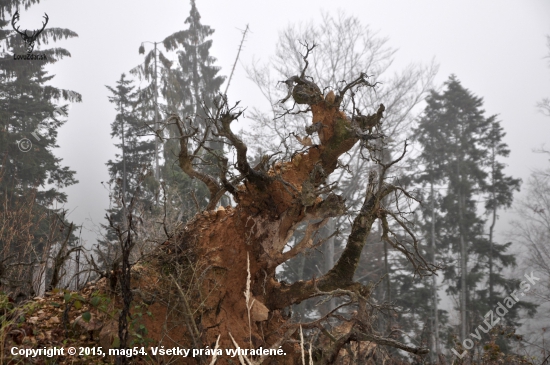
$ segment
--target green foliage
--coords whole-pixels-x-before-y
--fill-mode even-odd
[[[78,93],[58,88],[51,84],[55,75],[49,75],[45,69],[47,65],[53,64],[70,55],[67,50],[60,48],[46,48],[50,43],[62,39],[77,37],[77,34],[67,29],[47,27],[38,38],[34,53],[44,53],[48,59],[27,61],[14,60],[13,54],[26,53],[25,44],[17,33],[11,28],[11,18],[16,9],[24,5],[25,9],[38,2],[33,0],[23,1],[10,1],[0,2],[0,43],[4,52],[0,59],[0,162],[0,201],[4,216],[10,216],[15,212],[31,208],[25,213],[30,225],[29,230],[16,226],[11,227],[16,233],[14,237],[0,237],[0,249],[10,254],[19,253],[18,260],[29,261],[39,261],[42,256],[42,251],[47,241],[55,242],[61,240],[62,233],[55,231],[50,232],[52,220],[60,211],[51,207],[56,203],[67,203],[67,195],[61,189],[79,182],[75,179],[75,171],[62,164],[62,160],[55,155],[58,131],[66,121],[65,116],[55,111],[67,110],[67,105],[62,102],[81,102],[82,98]],[[31,149],[25,153],[19,149],[19,143],[26,139],[32,143]],[[16,280],[31,276],[30,267],[10,279]],[[72,233],[68,244],[73,244],[77,239]],[[69,225],[65,218],[61,217],[65,226]],[[30,287],[20,290],[30,292]]]
[[[190,13],[185,22],[189,28],[179,31],[167,37],[162,43],[168,51],[176,51],[177,59],[176,67],[169,69],[162,91],[167,103],[166,113],[176,113],[184,120],[188,117],[193,118],[195,125],[203,132],[205,128],[204,118],[206,117],[204,110],[213,108],[215,99],[225,78],[217,75],[220,69],[214,65],[216,59],[210,55],[212,40],[208,39],[215,31],[200,22],[200,15],[193,0],[192,0]],[[170,138],[164,145],[164,162],[163,175],[168,184],[178,186],[179,194],[182,199],[182,212],[187,218],[196,212],[192,197],[194,193],[201,209],[207,205],[207,189],[201,184],[192,184],[189,177],[183,175],[178,164],[179,148],[179,141],[173,137],[179,137],[179,131],[172,125],[167,131]],[[198,168],[217,177],[217,167],[208,153],[201,151],[205,163]],[[208,147],[217,152],[223,154],[223,143],[210,135]]]
[[[111,136],[116,138],[121,142],[114,144],[120,152],[115,155],[116,159],[107,161],[110,179],[108,183],[111,187],[110,198],[115,206],[106,211],[112,222],[125,225],[124,206],[128,206],[131,198],[136,196],[139,188],[141,204],[135,205],[136,209],[140,207],[151,210],[155,200],[155,192],[158,188],[158,184],[152,176],[152,170],[151,165],[154,158],[154,141],[148,137],[148,122],[139,111],[140,107],[138,97],[138,93],[134,91],[133,82],[129,80],[122,74],[115,88],[106,86],[113,95],[109,97],[109,101],[114,104],[117,114],[111,125]],[[117,234],[110,224],[101,224],[102,228],[106,231],[105,237],[99,240],[95,249],[101,269],[111,269],[112,262],[121,255]]]
[[[82,302],[86,301],[86,299],[80,295],[81,294],[75,292],[71,292],[67,290],[64,290],[64,302],[66,303],[79,301]]]
[[[415,164],[422,163],[423,170],[414,172],[414,183],[430,188],[421,207],[422,221],[420,225],[428,242],[432,241],[432,223],[434,227],[435,254],[432,261],[445,263],[444,278],[449,295],[461,294],[461,275],[460,260],[448,260],[448,256],[461,257],[461,246],[464,241],[467,263],[466,288],[467,328],[475,327],[478,320],[518,286],[514,280],[505,279],[501,273],[501,269],[515,265],[515,258],[506,252],[512,243],[501,244],[494,241],[493,232],[497,209],[510,207],[514,191],[519,190],[520,180],[505,175],[503,171],[505,165],[499,159],[509,156],[509,149],[502,140],[505,134],[495,115],[486,118],[483,108],[483,100],[464,88],[453,74],[445,84],[445,89],[441,92],[432,91],[426,101],[427,106],[415,132],[415,137],[421,148],[421,153]],[[520,308],[528,308],[527,304],[522,302],[514,306],[503,320],[512,325]],[[492,216],[488,236],[486,232],[487,221],[479,212],[478,200],[484,200],[486,212]]]
[[[130,333],[132,340],[129,345],[131,347],[138,345],[141,346],[146,347],[154,343],[153,339],[147,336],[149,331],[143,323],[143,316],[144,314],[152,318],[152,313],[148,311],[146,305],[134,305],[134,309],[129,322]]]
[[[103,294],[98,291],[92,293],[89,299],[85,298],[77,292],[71,292],[67,290],[64,290],[63,300],[66,305],[70,305],[71,302],[77,310],[82,308],[83,305],[86,304],[103,313],[109,316],[109,318],[115,318],[118,312],[117,310],[112,308],[112,300],[107,294]],[[88,310],[82,315],[84,320],[88,322],[91,318],[91,314]],[[60,289],[54,289],[53,293],[58,293]],[[57,303],[53,302],[52,305],[56,306]]]
[[[91,320],[92,316],[90,312],[88,311],[87,311],[82,314],[82,316],[83,320],[87,322],[89,322]]]
[[[216,59],[209,54],[212,44],[212,40],[208,39],[215,31],[200,22],[200,15],[193,0],[191,0],[191,11],[184,23],[189,24],[188,29],[176,32],[168,37],[162,42],[168,51],[177,50],[178,63],[177,67],[171,70],[169,83],[163,91],[168,103],[168,110],[179,114],[184,117],[198,115],[202,115],[202,104],[211,109],[215,97],[225,78],[217,75],[219,67],[213,66]]]
[[[11,10],[10,4],[2,4],[0,29],[9,36],[3,39],[6,44],[7,54],[1,58],[0,67],[1,80],[0,85],[0,147],[5,159],[5,175],[1,182],[3,191],[8,191],[10,196],[17,196],[28,189],[49,184],[57,186],[39,192],[36,199],[42,205],[47,206],[55,202],[66,202],[66,194],[60,191],[61,188],[75,184],[74,171],[61,165],[61,160],[53,154],[52,149],[56,147],[57,130],[67,121],[54,112],[60,99],[72,102],[81,102],[81,95],[45,84],[53,79],[54,75],[48,75],[45,69],[45,65],[59,61],[54,57],[50,57],[45,61],[33,61],[25,62],[14,60],[10,53],[25,53],[24,44],[17,33],[11,31],[11,14],[6,20],[6,7]],[[37,42],[46,44],[57,39],[78,36],[68,29],[51,29],[47,32],[43,31]],[[33,143],[33,149],[26,153],[19,150],[17,142],[28,137]],[[49,49],[43,49],[39,52],[54,56],[56,51]],[[35,132],[41,140],[37,141],[30,133]],[[60,59],[66,55],[59,54]]]
[[[116,156],[116,160],[110,160],[106,163],[109,169],[110,182],[114,184],[114,192],[115,196],[119,196],[123,188],[122,181],[126,178],[126,184],[125,188],[127,196],[133,196],[139,184],[138,180],[142,177],[144,171],[150,170],[150,167],[153,160],[154,142],[151,138],[145,136],[150,133],[147,122],[139,113],[138,95],[134,90],[133,82],[127,79],[124,73],[117,82],[116,88],[106,86],[113,95],[109,97],[109,101],[115,105],[115,110],[118,112],[115,119],[111,124],[111,137],[116,138],[121,142],[114,144],[120,152]],[[126,176],[123,176],[124,170],[124,164],[126,169]]]
[[[99,305],[101,301],[100,297],[96,296],[95,296],[90,300],[90,304],[94,307],[98,307],[98,305]]]

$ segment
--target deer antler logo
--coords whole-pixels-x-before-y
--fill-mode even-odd
[[[49,18],[45,12],[45,23],[44,21],[42,29],[32,31],[26,30],[22,33],[19,29],[19,26],[16,27],[15,23],[19,20],[20,16],[17,10],[12,19],[12,24],[13,28],[17,33],[21,35],[22,39],[25,41],[27,48],[27,53],[31,54],[34,48],[34,44],[37,38],[42,32],[45,28],[48,22]]]

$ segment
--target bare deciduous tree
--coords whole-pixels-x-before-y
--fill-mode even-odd
[[[277,83],[299,73],[303,69],[304,63],[301,53],[302,47],[301,43],[315,41],[317,47],[311,57],[308,74],[325,87],[324,94],[328,95],[328,90],[338,88],[344,80],[351,80],[357,77],[363,72],[376,76],[376,81],[380,83],[379,88],[358,90],[355,98],[357,111],[365,114],[376,110],[378,105],[383,101],[385,106],[384,121],[381,126],[381,131],[393,139],[385,141],[391,145],[398,143],[400,137],[408,134],[414,116],[411,112],[423,99],[430,87],[438,68],[434,63],[426,67],[410,64],[402,72],[389,75],[397,51],[387,45],[388,39],[380,36],[368,26],[364,26],[356,16],[348,16],[341,11],[335,16],[324,12],[320,24],[309,23],[301,26],[290,26],[281,32],[274,56],[265,64],[255,63],[247,69],[248,77],[257,85],[272,107],[270,115],[254,108],[251,116],[257,123],[254,130],[247,140],[259,155],[280,150],[279,145],[295,147],[300,145],[295,139],[285,139],[290,132],[305,132],[306,114],[285,115],[285,118],[275,118],[284,111],[285,107],[279,103],[286,93],[285,84]],[[343,101],[343,107],[349,107],[350,98]]]
[[[314,41],[318,45],[311,57],[308,72],[318,84],[325,86],[323,93],[328,101],[336,96],[328,92],[342,86],[342,81],[356,79],[363,71],[376,77],[377,87],[356,90],[353,100],[346,97],[342,102],[342,107],[352,109],[353,113],[367,115],[377,111],[382,102],[385,106],[383,122],[375,127],[388,138],[378,140],[376,155],[385,163],[389,162],[394,154],[399,153],[400,144],[410,133],[417,109],[431,87],[438,68],[436,64],[426,65],[410,64],[399,72],[392,72],[398,51],[389,46],[388,38],[382,36],[368,25],[364,25],[358,17],[340,11],[336,14],[324,13],[320,22],[288,26],[280,33],[274,56],[266,63],[254,62],[247,70],[248,76],[258,87],[271,106],[271,111],[267,113],[253,108],[251,116],[255,123],[251,132],[244,132],[247,143],[258,158],[266,154],[289,151],[317,141],[314,132],[315,124],[306,129],[309,113],[284,113],[285,109],[292,100],[281,103],[287,92],[285,83],[280,82],[300,72],[305,66],[301,54],[303,41]],[[376,164],[368,158],[359,158],[362,150],[357,144],[340,158],[342,165],[348,165],[350,169],[340,169],[329,178],[330,182],[337,182],[336,191],[345,199],[350,210],[359,210],[363,199],[359,183],[368,179],[368,173]],[[351,227],[346,217],[330,218],[325,227],[324,236],[328,238],[322,246],[314,248],[323,252],[324,258],[323,273],[332,268],[340,252],[339,246],[344,241],[334,233],[338,227],[338,233],[349,234]],[[379,250],[369,244],[367,249],[383,253],[379,261],[384,262],[384,271],[379,272],[380,276],[386,275],[384,284],[379,286],[385,301],[390,301],[390,278],[389,271],[396,256],[381,237],[382,227],[378,224],[370,239],[384,249]],[[301,258],[300,262],[285,266],[303,280],[304,265],[312,265],[312,259]],[[401,163],[393,166],[394,175],[399,173]],[[329,300],[327,310],[335,309],[335,302]],[[295,109],[304,111],[306,107],[294,104]],[[298,316],[302,315],[303,308],[297,308]]]
[[[535,289],[531,291],[531,300],[540,305],[537,311],[537,317],[542,317],[542,320],[534,321],[527,321],[528,334],[524,342],[527,351],[532,355],[539,356],[547,341],[545,329],[548,325],[547,317],[550,312],[550,269],[550,169],[534,171],[526,184],[526,195],[518,201],[515,208],[520,220],[513,222],[513,236],[517,238],[519,242],[527,248],[526,256],[523,265],[528,272],[534,271],[536,277],[541,278]]]
[[[545,98],[541,100],[541,101],[537,103],[537,108],[538,108],[540,112],[547,116],[550,116],[550,98]],[[547,43],[548,53],[546,57],[549,61],[549,66],[550,64],[550,35],[548,36],[547,37]]]

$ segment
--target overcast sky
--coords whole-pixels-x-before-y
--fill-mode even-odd
[[[239,0],[197,0],[197,7],[202,17],[202,23],[215,29],[211,54],[217,58],[223,75],[229,75],[245,25],[249,24],[251,30],[241,57],[242,63],[249,64],[253,58],[267,59],[274,51],[279,31],[290,23],[321,20],[321,11],[334,12],[340,9],[357,16],[389,39],[389,46],[399,49],[395,64],[396,70],[412,62],[428,64],[433,58],[441,65],[436,81],[439,86],[452,74],[456,74],[464,86],[485,100],[487,115],[498,114],[507,135],[505,139],[512,151],[507,172],[525,181],[533,169],[548,166],[548,157],[533,153],[534,149],[550,143],[550,119],[536,112],[535,103],[545,97],[550,97],[550,70],[545,36],[550,34],[550,0],[490,1],[395,0],[391,1],[355,0],[292,0],[265,1]],[[83,231],[84,238],[95,243],[93,226],[103,222],[104,211],[108,206],[108,193],[99,182],[108,180],[106,162],[114,157],[115,149],[110,134],[110,124],[116,115],[112,104],[108,103],[106,85],[114,86],[118,78],[143,60],[137,49],[142,41],[160,41],[170,34],[186,28],[184,22],[190,12],[189,0],[98,0],[92,1],[44,0],[27,11],[21,10],[20,28],[35,29],[45,11],[50,16],[48,27],[62,27],[75,31],[80,37],[55,44],[69,49],[72,56],[49,68],[56,76],[52,83],[57,87],[75,90],[83,95],[83,103],[71,106],[68,123],[60,130],[58,155],[76,172],[80,183],[67,189],[72,220],[79,224],[84,223],[88,231]],[[243,67],[238,65],[228,94],[231,101],[242,100],[241,105],[267,107],[266,102],[246,77]],[[503,222],[512,218],[512,214],[503,214]]]

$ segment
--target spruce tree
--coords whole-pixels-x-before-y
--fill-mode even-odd
[[[483,221],[477,216],[475,194],[480,193],[484,186],[486,175],[481,165],[486,156],[486,152],[480,146],[490,123],[483,115],[481,109],[482,101],[469,93],[453,75],[446,84],[447,88],[444,93],[439,94],[434,91],[427,100],[428,105],[419,126],[420,142],[424,139],[430,139],[435,142],[430,145],[441,148],[434,161],[430,161],[432,165],[438,166],[445,179],[448,190],[446,195],[442,197],[441,206],[445,223],[443,229],[439,233],[446,248],[460,257],[459,264],[449,264],[445,271],[445,279],[451,281],[460,278],[447,290],[453,294],[460,293],[461,339],[466,337],[468,318],[468,284],[472,287],[479,279],[468,275],[469,270],[467,266],[469,249],[474,245],[479,245],[483,239]],[[425,154],[433,152],[424,150]]]
[[[194,0],[191,0],[191,11],[185,22],[189,28],[177,32],[169,36],[163,41],[165,48],[169,51],[176,51],[177,59],[176,66],[170,69],[162,91],[167,103],[167,112],[178,114],[184,121],[189,116],[200,130],[204,130],[205,109],[213,109],[214,101],[225,78],[218,75],[220,68],[214,65],[217,60],[209,54],[213,42],[209,37],[214,33],[213,29],[201,23],[201,17],[198,11]],[[201,209],[207,205],[207,192],[202,184],[195,184],[187,175],[183,174],[177,163],[179,152],[179,133],[174,127],[168,130],[170,139],[164,144],[164,164],[163,175],[168,183],[179,187],[180,194],[183,199],[182,216],[184,220],[193,215],[196,210],[194,199],[190,199],[193,192]],[[204,164],[198,168],[216,175],[216,168],[211,153],[218,154],[223,154],[223,143],[211,134],[208,139],[207,146],[210,152],[202,151]]]
[[[494,267],[501,269],[515,265],[515,259],[506,252],[510,244],[497,244],[492,237],[497,209],[509,206],[512,200],[513,191],[519,189],[519,181],[503,174],[504,165],[497,159],[508,156],[509,151],[502,139],[504,135],[496,116],[486,117],[483,108],[483,100],[464,88],[453,74],[445,84],[445,89],[441,94],[433,90],[427,100],[427,106],[416,130],[416,138],[422,148],[420,157],[425,169],[415,177],[417,182],[429,187],[429,205],[425,205],[422,212],[426,223],[423,227],[428,241],[432,243],[433,260],[447,259],[443,282],[448,283],[447,293],[460,297],[460,337],[463,341],[469,332],[478,325],[476,321],[507,296],[517,284],[515,280],[506,280],[502,274],[495,272]],[[486,233],[486,221],[478,212],[478,200],[486,197],[486,208],[493,216],[489,230],[489,240]],[[527,305],[519,302],[504,319],[507,324],[513,324],[520,308]],[[454,261],[448,257],[459,258]],[[500,290],[494,288],[498,285]]]
[[[159,46],[163,42],[143,42],[139,48],[139,53],[144,55],[144,62],[130,70],[130,74],[135,75],[141,80],[144,80],[149,83],[144,87],[139,89],[137,93],[138,97],[138,102],[142,117],[146,120],[152,130],[150,134],[154,135],[155,141],[154,168],[155,177],[158,181],[161,177],[160,170],[162,145],[165,134],[163,129],[160,127],[162,118],[166,116],[166,105],[159,99],[162,93],[162,89],[166,89],[172,63],[162,51]],[[153,43],[154,48],[145,55],[145,44]]]
[[[46,184],[55,184],[56,187],[39,191],[37,197],[40,204],[49,205],[55,201],[65,203],[67,196],[59,189],[76,183],[74,172],[61,165],[61,159],[56,157],[51,149],[56,148],[57,131],[66,121],[66,105],[61,114],[56,103],[62,100],[73,102],[81,102],[79,94],[45,84],[55,76],[49,75],[44,69],[47,64],[53,64],[70,54],[64,49],[42,49],[38,52],[46,54],[47,60],[22,61],[13,59],[13,54],[25,53],[25,45],[18,34],[11,30],[11,17],[5,12],[14,10],[9,3],[2,5],[0,27],[4,40],[4,49],[8,49],[0,61],[0,104],[0,120],[2,124],[2,151],[7,160],[5,167],[7,173],[3,183],[10,193],[15,194],[19,191]],[[39,45],[57,39],[77,36],[73,31],[58,28],[47,29],[37,39]],[[31,140],[32,146],[31,153],[22,152],[17,143],[25,139]]]
[[[194,120],[200,131],[204,130],[204,108],[211,109],[214,105],[214,100],[224,80],[223,76],[218,76],[219,67],[213,66],[216,60],[209,54],[212,42],[209,38],[215,31],[200,22],[200,15],[193,0],[191,3],[191,11],[185,22],[189,28],[174,33],[160,42],[153,42],[154,48],[146,54],[145,49],[146,41],[139,48],[139,54],[145,54],[144,62],[129,72],[145,80],[149,83],[138,92],[139,98],[138,102],[143,112],[147,114],[151,131],[156,137],[156,151],[163,154],[162,158],[157,157],[163,164],[156,176],[168,183],[171,188],[175,186],[181,202],[180,218],[185,221],[196,212],[198,206],[201,210],[206,204],[207,191],[202,184],[197,183],[184,174],[178,166],[179,144],[179,132],[175,126],[162,127],[161,121],[166,119],[171,114],[177,114],[184,120],[189,117]],[[204,165],[199,167],[209,172],[216,171],[210,153],[224,154],[222,142],[210,134],[207,146],[210,152],[200,151]],[[177,60],[173,61],[159,48],[161,43],[167,51],[175,51]]]
[[[424,129],[432,127],[420,126],[413,135],[422,147],[420,157],[410,161],[412,167],[407,180],[422,187],[419,192],[420,198],[424,203],[419,208],[417,215],[418,229],[423,233],[425,238],[423,247],[426,251],[426,255],[432,263],[440,262],[448,253],[440,251],[440,245],[436,243],[439,238],[436,234],[441,228],[442,219],[441,214],[441,203],[443,197],[440,192],[444,180],[444,159],[440,158],[446,143],[444,139],[436,138],[431,134],[424,133]],[[441,338],[441,319],[447,316],[447,312],[439,308],[439,302],[437,276],[433,275],[429,284],[425,282],[422,283],[430,286],[429,301],[424,302],[430,306],[431,321],[429,330],[430,334],[430,346],[433,350],[429,357],[434,363],[441,352],[440,346]]]
[[[204,116],[202,105],[212,109],[214,103],[214,99],[217,95],[225,77],[217,75],[220,68],[214,65],[216,59],[210,55],[210,49],[212,45],[212,40],[208,38],[215,32],[212,28],[201,23],[201,17],[198,11],[194,0],[191,0],[191,12],[185,21],[188,25],[188,29],[177,32],[167,37],[163,42],[168,51],[175,50],[177,55],[177,68],[172,70],[171,79],[163,91],[167,99],[169,111],[177,113],[182,117],[198,115]]]
[[[488,195],[485,206],[487,213],[490,217],[489,228],[489,252],[484,256],[488,258],[487,263],[489,272],[488,283],[488,297],[490,305],[496,305],[494,293],[496,284],[500,282],[500,276],[496,271],[500,272],[502,267],[495,267],[493,260],[495,254],[500,255],[509,245],[496,245],[494,235],[494,230],[497,219],[497,213],[499,209],[510,207],[513,201],[513,191],[519,191],[521,180],[513,178],[504,174],[505,165],[499,160],[499,157],[508,157],[510,152],[507,145],[502,140],[505,134],[499,122],[496,121],[492,123],[487,139],[489,152],[488,157],[488,172],[489,172],[487,189]],[[510,261],[514,261],[512,255],[502,256],[501,260]],[[501,283],[500,287],[505,287]]]
[[[120,152],[115,155],[115,159],[107,161],[110,179],[109,184],[112,188],[110,197],[114,205],[106,211],[112,221],[122,225],[125,223],[126,211],[130,198],[135,196],[138,188],[142,189],[140,196],[142,200],[140,205],[146,209],[152,209],[155,192],[158,186],[153,176],[153,167],[155,144],[151,138],[144,137],[147,133],[147,124],[140,118],[138,96],[132,81],[126,79],[126,75],[122,74],[115,88],[106,86],[112,94],[109,98],[110,102],[114,104],[117,115],[111,125],[111,137],[116,138],[121,142],[114,144]],[[102,269],[108,268],[118,255],[118,239],[112,228],[108,225],[101,225],[106,233],[103,239],[98,240],[98,245],[95,251]],[[142,183],[145,174],[147,179]]]
[[[115,160],[109,160],[107,164],[112,181],[118,180],[122,181],[126,180],[126,185],[116,184],[116,189],[124,189],[129,196],[133,195],[137,186],[141,171],[145,167],[151,167],[152,160],[154,149],[154,143],[151,138],[146,137],[149,131],[146,123],[141,118],[139,111],[138,96],[134,90],[133,82],[127,79],[125,74],[122,74],[117,84],[116,88],[106,86],[113,95],[109,97],[109,101],[115,105],[115,109],[118,112],[115,119],[111,125],[112,130],[111,135],[112,138],[117,138],[121,141],[115,145],[120,151]],[[124,176],[124,169],[126,169],[126,173]]]
[[[0,145],[2,177],[0,181],[0,198],[5,217],[26,204],[32,204],[33,223],[28,236],[0,242],[0,247],[6,256],[13,254],[23,254],[15,260],[24,261],[39,261],[46,242],[57,243],[64,239],[68,231],[50,233],[50,221],[41,217],[59,217],[63,222],[63,226],[69,226],[60,209],[54,209],[54,205],[67,203],[67,196],[62,189],[78,182],[74,176],[75,172],[68,167],[62,165],[62,161],[55,153],[58,129],[67,121],[67,105],[59,105],[61,101],[80,102],[82,97],[77,93],[57,88],[50,83],[54,76],[45,71],[45,65],[53,64],[70,55],[67,50],[60,48],[43,48],[51,42],[59,39],[76,37],[77,34],[67,29],[46,27],[37,40],[34,52],[47,55],[45,60],[14,60],[14,54],[26,54],[26,46],[20,35],[13,31],[11,23],[12,17],[19,6],[29,7],[39,1],[5,1],[0,4],[0,43],[3,52],[0,58]],[[22,247],[29,244],[33,246],[34,255]],[[71,244],[77,239],[70,235]],[[27,201],[27,197],[32,197],[32,202]],[[26,275],[32,275],[25,269]]]

